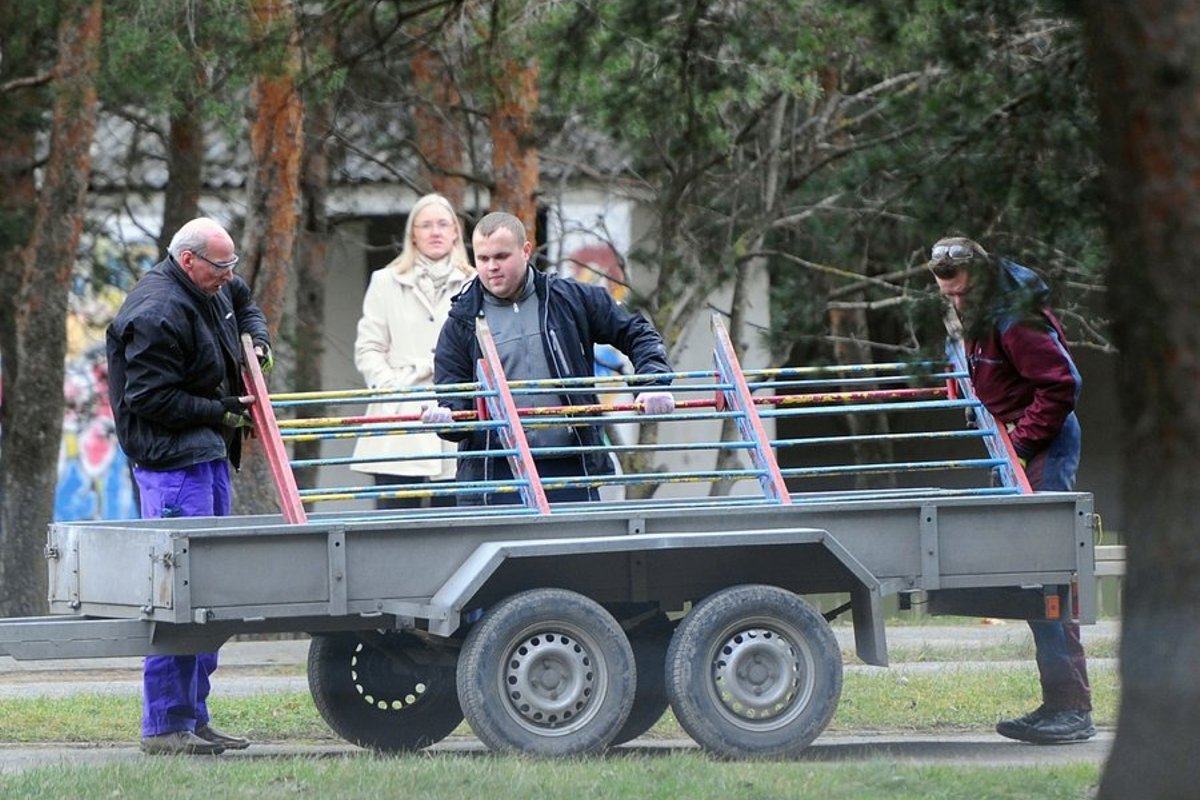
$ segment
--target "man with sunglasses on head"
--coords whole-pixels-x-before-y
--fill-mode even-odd
[[[107,330],[109,392],[120,445],[132,463],[143,518],[225,516],[231,513],[230,464],[238,468],[243,429],[250,427],[249,407],[257,398],[246,393],[241,376],[241,334],[249,334],[265,372],[272,364],[266,319],[252,299],[250,287],[233,271],[238,261],[232,238],[217,221],[200,217],[183,225],[170,241],[167,258],[150,269],[133,288]],[[148,754],[214,754],[250,746],[247,739],[222,733],[210,724],[206,701],[217,653],[145,658],[141,749]]]
[[[1048,286],[1031,270],[1007,259],[990,256],[977,242],[964,237],[948,237],[933,244],[929,266],[941,294],[949,299],[961,320],[970,377],[979,400],[1006,429],[1034,491],[1073,491],[1080,452],[1080,427],[1074,411],[1081,386],[1080,376],[1067,347],[1062,325],[1048,307]],[[1085,656],[1078,624],[1030,619],[1043,697],[1041,706],[1027,715],[997,723],[997,732],[1011,739],[1042,744],[1084,741],[1095,736]]]

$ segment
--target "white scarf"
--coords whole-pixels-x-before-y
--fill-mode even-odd
[[[431,306],[436,306],[446,289],[450,277],[454,271],[452,260],[452,253],[439,260],[432,260],[417,252],[414,264],[416,286]]]

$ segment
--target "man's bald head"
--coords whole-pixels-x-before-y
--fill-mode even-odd
[[[224,249],[221,245],[227,245],[229,250],[233,249],[233,239],[223,226],[215,220],[207,217],[200,217],[188,221],[174,234],[167,251],[178,261],[183,251],[191,251],[202,256],[210,252],[213,248]]]

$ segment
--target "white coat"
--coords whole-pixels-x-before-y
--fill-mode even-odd
[[[440,298],[432,305],[416,287],[415,269],[401,274],[390,264],[373,272],[363,302],[363,312],[358,324],[354,355],[356,367],[370,388],[401,387],[433,384],[433,354],[441,328],[449,313],[450,301],[469,277],[457,270],[453,271]],[[358,458],[438,452],[453,453],[458,447],[434,434],[411,434],[360,437],[355,444],[354,457]],[[448,458],[352,464],[350,468],[356,472],[428,478],[432,480],[453,480],[455,473],[455,459]],[[368,417],[419,413],[422,405],[419,401],[371,403],[366,411]]]

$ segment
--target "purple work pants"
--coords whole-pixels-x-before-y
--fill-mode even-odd
[[[192,731],[208,722],[209,715],[206,702],[210,689],[209,676],[217,669],[218,655],[214,653],[182,656],[148,656],[144,663],[142,736],[153,736],[180,731]],[[134,476],[139,488],[142,518],[162,518],[230,515],[232,501],[229,462],[222,459],[196,464],[180,470],[157,471],[134,467]]]

